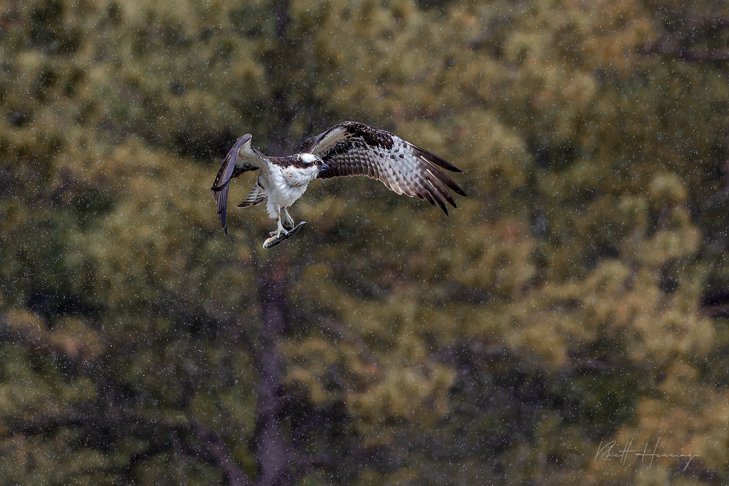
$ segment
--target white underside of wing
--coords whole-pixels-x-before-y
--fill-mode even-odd
[[[339,142],[345,139],[346,129],[344,126],[339,125],[329,129],[318,136],[314,145],[310,149],[311,153],[321,156]]]

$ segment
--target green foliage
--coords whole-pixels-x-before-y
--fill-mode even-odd
[[[729,403],[724,302],[727,282],[726,144],[727,86],[723,62],[690,62],[659,46],[691,22],[672,2],[606,0],[587,9],[582,2],[352,1],[155,2],[34,0],[10,5],[0,16],[0,407],[0,484],[233,484],[233,476],[214,451],[224,449],[234,465],[253,479],[261,475],[262,359],[272,304],[262,297],[270,281],[283,282],[283,330],[271,349],[282,360],[280,428],[311,467],[298,469],[304,484],[636,483],[726,481]],[[378,125],[446,158],[465,171],[454,177],[469,195],[447,219],[427,204],[388,193],[378,182],[352,179],[313,184],[291,213],[310,223],[304,232],[270,252],[259,248],[272,223],[261,208],[230,211],[228,238],[219,227],[209,189],[221,158],[236,137],[248,132],[265,152],[292,152],[298,141],[346,118]],[[601,443],[660,445],[660,453],[694,455],[690,465],[667,456],[650,466],[595,459]],[[728,32],[720,21],[694,29],[693,49],[724,49]],[[698,1],[692,14],[727,16],[723,6]],[[244,177],[231,187],[231,203],[244,196],[252,179]]]

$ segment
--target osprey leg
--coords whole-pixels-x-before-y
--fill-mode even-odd
[[[294,226],[295,226],[293,218],[291,217],[286,208],[282,208],[283,218],[283,227],[288,231],[289,231],[293,230]]]
[[[285,234],[292,230],[294,226],[293,220],[286,210],[285,208],[279,208],[277,218],[276,220],[277,224],[277,230],[269,233],[269,235],[278,237],[283,234]],[[283,210],[284,215],[284,219],[282,220],[281,214]]]

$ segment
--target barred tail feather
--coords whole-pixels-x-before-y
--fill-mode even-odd
[[[251,207],[259,204],[265,202],[267,198],[267,194],[265,190],[257,181],[256,183],[241,203],[238,204],[238,207],[243,208]]]

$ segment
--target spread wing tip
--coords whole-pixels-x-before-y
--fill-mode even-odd
[[[457,173],[462,173],[462,170],[461,170],[446,160],[432,153],[413,145],[413,151],[415,155],[425,162],[444,169]],[[459,195],[467,197],[467,195],[451,178],[439,169],[436,169],[434,176],[435,175],[439,182],[444,184]],[[455,208],[455,203],[450,200],[449,201]]]
[[[451,187],[456,193],[464,197],[468,197],[466,193],[456,184],[454,182],[454,187]]]
[[[419,147],[413,145],[413,153],[418,157],[426,161],[450,171],[458,173],[462,173],[462,171],[452,164],[446,160],[430,152]]]

